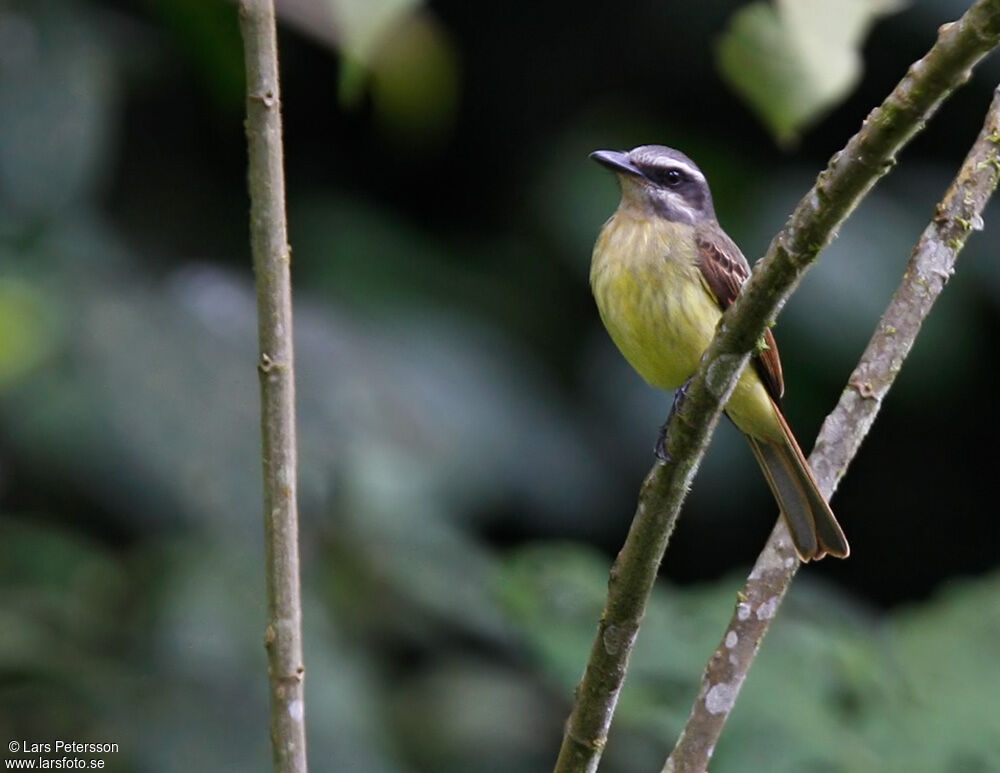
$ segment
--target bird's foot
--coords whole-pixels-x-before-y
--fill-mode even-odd
[[[667,427],[669,422],[665,422],[660,428],[657,440],[654,446],[654,454],[658,460],[665,464],[672,464],[672,459],[665,447],[666,435]]]
[[[673,398],[672,405],[666,420],[660,428],[657,440],[654,446],[654,454],[660,461],[666,464],[670,464],[672,459],[666,448],[666,440],[667,430],[671,420],[682,404],[687,394],[688,387],[691,379],[689,378],[676,390]]]

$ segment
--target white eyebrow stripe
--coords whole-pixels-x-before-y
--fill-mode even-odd
[[[682,154],[674,152],[670,149],[656,146],[639,146],[628,153],[630,160],[639,167],[645,167],[663,172],[674,169],[684,172],[691,178],[707,184],[707,180],[699,168]]]

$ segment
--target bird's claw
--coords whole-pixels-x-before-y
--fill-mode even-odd
[[[663,464],[672,464],[672,458],[665,448],[667,428],[669,420],[660,427],[658,437],[654,446],[654,454]]]
[[[690,383],[690,378],[676,390],[673,398],[672,405],[666,420],[660,428],[657,440],[654,446],[654,453],[657,458],[665,464],[669,464],[673,461],[670,455],[666,449],[666,440],[667,430],[671,420],[682,404],[687,394],[687,390]]]

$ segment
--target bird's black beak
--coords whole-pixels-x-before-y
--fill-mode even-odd
[[[608,150],[598,150],[591,153],[589,157],[598,163],[616,173],[621,174],[626,174],[640,178],[645,178],[642,173],[631,161],[628,153],[624,152]]]

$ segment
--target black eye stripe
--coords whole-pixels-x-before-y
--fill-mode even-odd
[[[669,187],[676,187],[685,182],[689,181],[689,177],[681,170],[675,167],[651,167],[645,171],[646,176],[653,182],[657,184]]]

